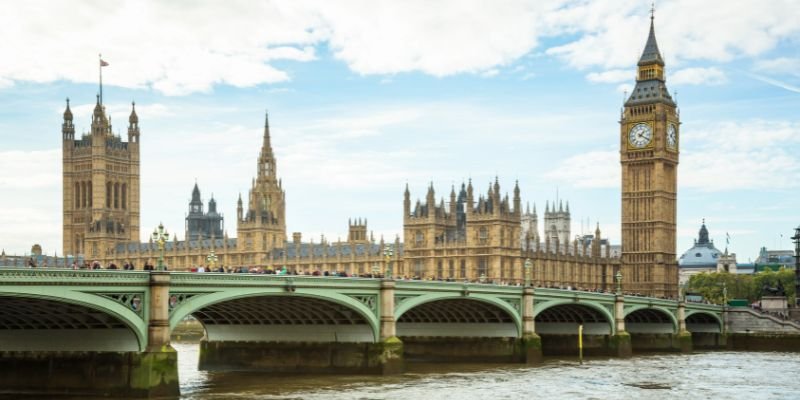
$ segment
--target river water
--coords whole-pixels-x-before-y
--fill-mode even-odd
[[[206,372],[197,370],[198,348],[197,343],[172,343],[178,351],[182,399],[190,400],[209,399],[221,400],[236,399],[405,399],[413,400],[524,399],[538,398],[557,399],[800,399],[800,354],[767,352],[700,352],[688,355],[670,354],[638,356],[628,359],[593,358],[579,365],[576,360],[552,359],[537,367],[525,367],[518,364],[490,365],[411,364],[407,373],[398,376],[326,375],[273,375],[256,372]]]

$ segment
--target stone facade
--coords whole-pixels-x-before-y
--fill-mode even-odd
[[[636,87],[625,105],[621,118],[622,214],[622,240],[621,259],[611,257],[611,246],[597,228],[594,237],[570,238],[569,204],[564,208],[560,202],[546,205],[543,234],[539,237],[537,213],[522,212],[519,186],[515,185],[512,197],[501,195],[499,179],[495,179],[484,194],[478,194],[471,181],[451,190],[448,203],[443,197],[437,200],[434,186],[430,186],[423,201],[417,201],[413,207],[408,189],[404,192],[403,211],[404,244],[396,237],[392,243],[368,237],[366,220],[349,223],[347,242],[302,242],[299,232],[287,241],[285,213],[285,194],[276,169],[277,163],[271,146],[268,119],[265,124],[262,145],[257,164],[257,171],[247,198],[247,210],[240,195],[237,207],[237,239],[227,237],[167,242],[164,261],[175,271],[206,264],[209,253],[214,252],[218,258],[217,265],[280,268],[302,272],[345,272],[349,274],[386,273],[390,265],[393,275],[426,279],[453,279],[520,282],[525,278],[525,259],[531,259],[531,279],[539,285],[610,290],[617,270],[622,272],[624,291],[647,295],[676,297],[678,292],[678,270],[675,258],[675,239],[679,112],[665,86],[663,61],[657,47],[652,24],[650,35],[639,63]],[[138,122],[132,112],[129,134],[131,145],[136,144],[135,168],[128,193],[131,198],[127,213],[110,214],[127,217],[128,235],[97,243],[99,249],[91,255],[106,263],[131,261],[138,267],[159,257],[155,243],[138,243]],[[96,119],[98,135],[103,132],[104,116],[99,102]],[[65,215],[75,207],[66,202],[74,195],[65,188]],[[70,224],[65,223],[65,237],[75,237]],[[65,133],[72,126],[65,116]],[[102,170],[103,166],[90,165],[92,171]],[[95,203],[102,202],[103,197],[95,193]],[[65,250],[73,250],[65,238]]]
[[[67,105],[63,115],[62,133],[63,195],[63,254],[68,255],[84,254],[88,257],[103,258],[110,256],[116,244],[139,240],[140,193],[139,188],[140,173],[139,144],[140,132],[134,103],[129,118],[127,142],[113,134],[111,122],[98,95],[91,122],[91,132],[76,139],[72,113],[67,98]]]

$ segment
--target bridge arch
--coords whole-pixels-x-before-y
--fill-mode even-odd
[[[74,291],[55,291],[58,293],[48,294],[37,289],[30,292],[14,292],[4,291],[0,298],[0,340],[4,351],[143,351],[147,344],[147,327],[142,317],[129,307],[96,293],[90,293]],[[144,299],[147,294],[142,294],[139,304],[141,315],[146,316],[147,312]],[[54,340],[56,334],[58,340]]]
[[[625,310],[625,327],[626,331],[633,334],[640,333],[678,333],[678,323],[677,319],[670,310],[660,306],[638,305]]]
[[[462,294],[448,293],[429,293],[409,298],[395,305],[395,317],[398,336],[440,336],[463,337],[521,337],[521,318],[519,312],[512,303],[494,296],[477,293],[466,296]]]
[[[191,315],[204,324],[208,341],[297,341],[320,342],[376,342],[379,337],[379,322],[376,315],[377,301],[373,300],[373,310],[362,302],[348,295],[329,291],[317,291],[313,293],[300,290],[289,292],[282,288],[246,288],[200,294],[196,294],[173,309],[170,316],[170,329],[174,328],[183,318]]]
[[[587,335],[614,335],[614,316],[601,304],[589,301],[583,302],[577,302],[573,300],[557,300],[534,304],[535,330],[537,334],[578,334],[578,325],[582,324],[584,328],[583,332]]]
[[[713,313],[700,310],[695,310],[691,311],[687,311],[685,319],[686,323],[686,328],[689,332],[696,333],[721,333],[723,323],[720,317]]]

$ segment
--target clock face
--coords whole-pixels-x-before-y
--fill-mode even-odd
[[[677,147],[677,129],[675,124],[671,123],[670,123],[667,128],[667,144],[669,148],[674,149]]]
[[[651,142],[652,138],[652,129],[648,124],[644,123],[638,123],[632,127],[629,133],[629,143],[634,147],[638,148],[642,148],[646,146]]]

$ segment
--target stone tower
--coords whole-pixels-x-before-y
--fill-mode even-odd
[[[524,250],[529,250],[528,245],[530,243],[530,250],[536,249],[536,244],[540,242],[540,236],[538,232],[538,217],[535,204],[534,204],[532,213],[529,205],[526,205],[526,210],[521,216],[521,223],[520,238],[521,248]]]
[[[570,234],[571,216],[568,201],[565,209],[563,201],[554,201],[551,209],[547,202],[544,217],[544,223],[545,237],[549,239],[551,243],[558,243],[563,246],[571,242]]]
[[[665,84],[664,63],[656,42],[653,19],[651,14],[651,24],[645,48],[638,62],[635,88],[624,104],[620,122],[620,154],[622,173],[622,262],[624,283],[630,290],[657,296],[665,295],[672,296],[677,295],[678,272],[676,258],[676,215],[679,119],[677,104],[670,95]]]
[[[350,243],[369,243],[369,238],[367,235],[367,219],[362,220],[359,218],[357,219],[348,221],[348,237],[347,241]]]
[[[139,241],[139,218],[140,214],[139,171],[140,161],[138,117],[133,103],[129,121],[127,142],[113,134],[111,122],[98,95],[91,122],[91,132],[76,139],[73,118],[68,99],[62,126],[63,202],[63,253],[67,255],[91,257],[105,257],[118,243]]]
[[[223,215],[217,212],[216,205],[213,195],[208,204],[208,211],[204,212],[199,186],[195,183],[192,193],[192,197],[189,206],[189,211],[185,219],[185,234],[186,240],[223,239],[224,219]]]
[[[283,248],[286,239],[285,204],[285,194],[280,181],[277,177],[276,162],[271,145],[268,118],[268,114],[265,119],[263,142],[258,161],[256,177],[253,181],[249,192],[248,209],[244,214],[240,197],[237,207],[238,224],[237,229],[238,240],[237,245],[242,253],[242,262],[254,264],[262,263],[274,248]]]

